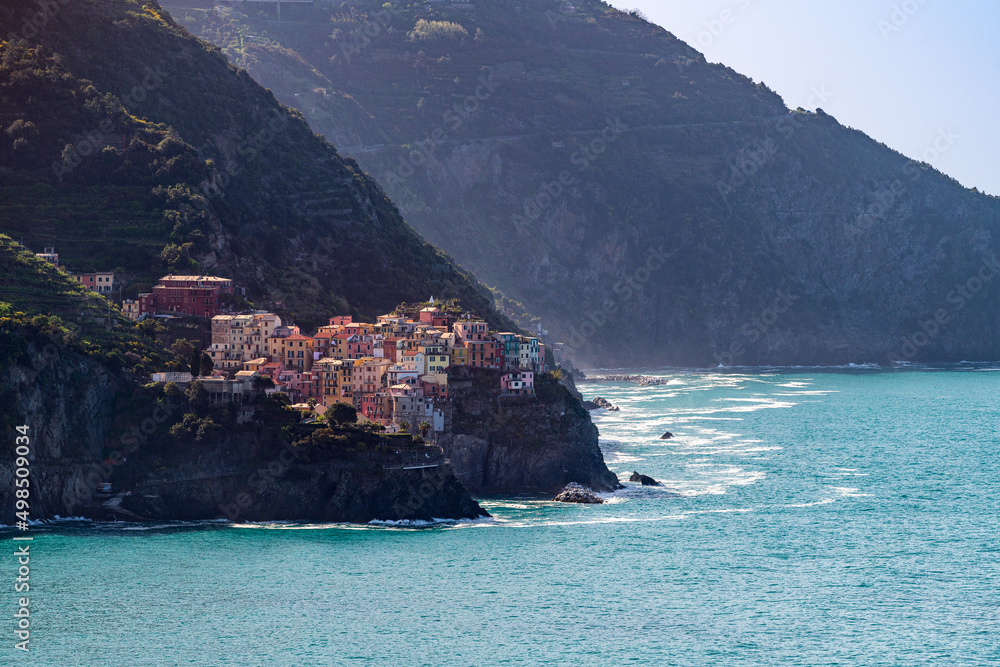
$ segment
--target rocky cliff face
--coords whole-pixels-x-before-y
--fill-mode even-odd
[[[0,522],[12,525],[15,519],[14,472],[16,426],[28,425],[31,444],[29,502],[31,519],[87,515],[99,519],[173,519],[296,520],[348,522],[449,519],[471,519],[487,516],[458,481],[439,448],[403,444],[374,451],[347,451],[335,448],[290,447],[265,426],[249,424],[217,437],[178,442],[167,433],[185,409],[181,398],[152,401],[132,382],[88,357],[38,338],[22,346],[24,351],[0,369],[0,399],[4,441],[0,450]],[[96,496],[99,482],[114,481],[114,496]],[[0,344],[14,348],[10,334],[0,337]]]
[[[100,364],[82,355],[70,352],[50,342],[33,339],[15,362],[0,367],[0,397],[3,403],[3,455],[0,461],[0,523],[13,524],[15,508],[14,495],[15,426],[28,426],[31,453],[29,499],[31,517],[35,519],[78,515],[102,479],[101,454],[111,426],[115,396],[122,387],[121,380],[111,374]],[[7,341],[0,335],[0,344]]]
[[[570,482],[576,482],[599,491],[608,491],[618,487],[617,476],[606,468],[598,442],[598,431],[581,405],[566,389],[547,376],[538,378],[538,397],[500,396],[498,371],[462,367],[453,371],[449,381],[453,404],[452,432],[441,439],[440,443],[463,485],[473,493],[556,493]]]
[[[327,522],[348,522],[475,519],[489,515],[467,494],[438,447],[411,447],[404,451],[373,451],[365,452],[295,447],[262,439],[253,431],[214,439],[209,444],[179,457],[171,457],[151,475],[147,474],[121,485],[132,493],[121,501],[125,509],[150,518],[199,519],[226,518],[235,521],[305,520]],[[123,476],[132,477],[131,470],[126,469]],[[142,470],[150,468],[144,461]]]

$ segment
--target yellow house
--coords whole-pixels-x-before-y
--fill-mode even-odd
[[[320,402],[327,407],[339,402],[353,403],[353,374],[355,362],[329,358],[324,358],[315,362],[313,369],[313,374],[317,384],[317,388],[321,398]]]
[[[244,370],[252,372],[259,372],[260,367],[268,363],[268,359],[265,357],[261,357],[256,359],[251,360],[244,363]]]
[[[468,348],[464,347],[456,347],[451,349],[450,354],[450,366],[462,366],[467,365]]]
[[[135,300],[125,299],[122,305],[122,313],[131,320],[136,321],[139,319],[140,313],[139,303]]]
[[[277,350],[276,359],[284,363],[286,369],[307,372],[311,371],[313,363],[313,352],[314,342],[311,337],[299,335],[293,335],[286,337],[272,340],[277,340]]]

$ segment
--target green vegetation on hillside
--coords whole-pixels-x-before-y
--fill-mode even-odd
[[[140,378],[172,361],[174,357],[149,336],[153,322],[136,325],[126,318],[102,296],[90,291],[63,272],[20,247],[8,236],[0,234],[0,365],[18,361],[32,343],[53,344],[85,354],[105,363],[113,370],[128,370]]]
[[[282,106],[243,71],[229,65],[221,51],[192,37],[153,2],[107,0],[60,5],[43,30],[24,39],[0,42],[0,165],[0,206],[1,227],[34,250],[52,245],[69,268],[117,270],[126,284],[125,298],[151,286],[164,273],[213,273],[233,278],[257,305],[279,309],[307,327],[321,323],[331,312],[373,316],[401,301],[438,297],[459,297],[470,308],[496,318],[488,291],[410,228],[379,186],[310,129],[299,113]],[[0,8],[0,34],[12,36],[38,7],[27,0],[15,0]]]

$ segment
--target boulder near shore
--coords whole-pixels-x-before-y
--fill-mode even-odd
[[[569,483],[553,500],[559,502],[586,504],[603,504],[604,500],[599,497],[590,489],[582,486],[576,483]]]
[[[603,408],[611,412],[616,412],[621,410],[608,400],[601,397],[597,397],[592,401],[584,401],[584,407],[589,411],[595,410]]]
[[[653,478],[639,473],[637,471],[633,471],[632,475],[630,476],[629,481],[634,482],[638,482],[644,486],[662,486],[662,484]]]

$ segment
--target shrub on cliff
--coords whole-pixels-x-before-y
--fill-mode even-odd
[[[412,42],[416,41],[427,42],[450,41],[459,41],[469,36],[467,30],[459,24],[447,21],[430,21],[419,19],[412,30],[407,33],[407,39]]]

